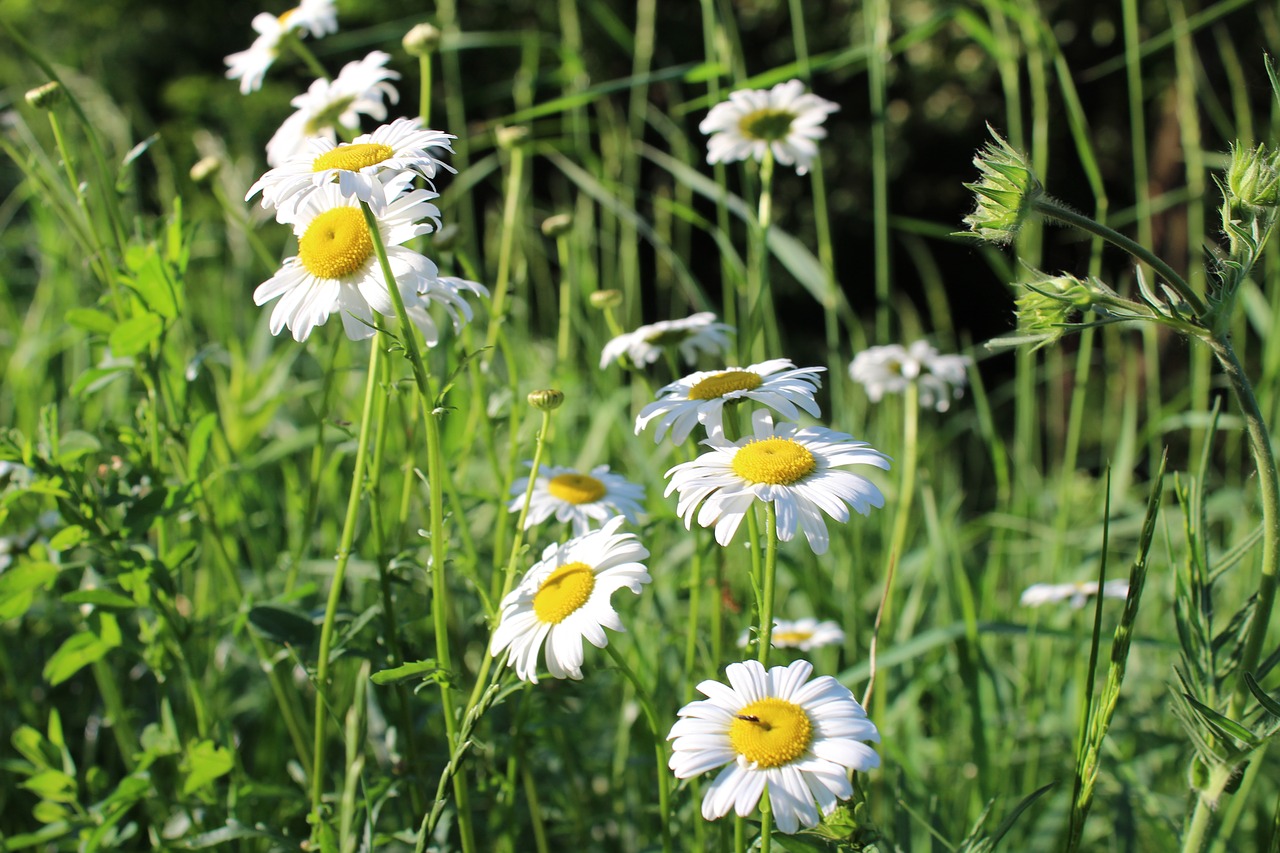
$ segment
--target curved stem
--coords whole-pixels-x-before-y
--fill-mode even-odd
[[[370,351],[366,388],[351,486],[335,567],[321,629],[316,676],[316,691],[311,791],[312,842],[316,843],[321,836],[323,823],[321,813],[324,785],[324,767],[326,740],[325,722],[327,709],[326,696],[329,673],[330,655],[336,611],[342,595],[345,572],[351,553],[364,485],[364,470],[369,448],[374,399],[378,383],[378,364],[381,350],[375,346]]]
[[[285,34],[284,39],[295,54],[297,54],[307,66],[310,71],[318,77],[327,81],[331,80],[327,70],[310,49],[306,47],[299,35],[294,31],[290,30]]]

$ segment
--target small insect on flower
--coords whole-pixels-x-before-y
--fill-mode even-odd
[[[804,84],[798,79],[775,85],[771,90],[740,90],[730,93],[729,100],[714,106],[699,126],[700,131],[709,135],[707,163],[730,162],[751,159],[763,161],[766,151],[771,151],[778,163],[795,167],[798,174],[805,175],[817,155],[817,142],[827,135],[822,125],[828,115],[838,110],[839,106],[814,94],[804,92]]]
[[[608,465],[601,465],[584,474],[568,467],[541,466],[535,481],[525,525],[525,530],[543,522],[554,515],[557,522],[571,522],[575,536],[585,534],[595,522],[601,522],[619,515],[634,523],[643,516],[644,488],[611,471]],[[511,493],[514,497],[509,507],[510,512],[520,512],[530,479],[525,476],[512,484]]]

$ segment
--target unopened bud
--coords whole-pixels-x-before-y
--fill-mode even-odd
[[[1227,192],[1232,205],[1242,205],[1252,207],[1271,207],[1277,204],[1280,181],[1275,155],[1267,150],[1265,145],[1260,144],[1256,149],[1233,147],[1227,174]]]
[[[600,310],[604,310],[616,307],[622,303],[623,296],[620,290],[613,289],[596,291],[590,294],[589,299],[592,306]]]
[[[438,49],[441,38],[441,31],[430,23],[420,23],[409,30],[407,34],[403,37],[402,44],[407,53],[416,57],[422,57],[429,56]]]
[[[549,217],[543,221],[541,227],[543,235],[549,238],[557,238],[567,233],[571,230],[573,222],[572,215],[567,213],[563,213]]]
[[[32,107],[37,109],[50,110],[62,100],[64,93],[62,86],[58,81],[51,81],[28,91],[25,96],[27,103]]]
[[[555,389],[541,389],[529,393],[527,397],[529,405],[542,411],[549,412],[559,408],[564,400],[564,393]]]
[[[507,149],[514,148],[527,138],[529,132],[527,127],[521,126],[505,126],[497,129],[495,135],[497,144],[500,148]]]
[[[190,168],[189,173],[191,180],[197,184],[204,184],[210,181],[222,167],[222,160],[214,156],[206,156],[199,160]]]
[[[993,140],[973,159],[981,174],[980,181],[964,185],[977,196],[977,209],[963,220],[978,238],[999,244],[1008,244],[1012,242],[1031,212],[1034,200],[1044,194],[1042,186],[1024,156],[991,129]]]

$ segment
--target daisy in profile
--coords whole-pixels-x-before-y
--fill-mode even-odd
[[[306,92],[293,98],[294,113],[282,123],[267,145],[267,161],[270,166],[277,167],[295,157],[305,154],[308,139],[319,136],[336,143],[338,126],[352,132],[359,129],[361,113],[383,122],[388,114],[383,100],[398,103],[398,92],[390,81],[399,79],[399,73],[385,67],[391,56],[383,51],[373,51],[362,60],[347,63],[333,81],[314,80]]]
[[[745,367],[708,372],[696,372],[664,387],[657,392],[658,399],[644,407],[637,418],[635,428],[636,435],[656,420],[655,443],[660,442],[669,429],[674,443],[683,443],[696,425],[701,422],[709,434],[721,431],[723,406],[751,400],[769,407],[788,419],[798,419],[802,410],[815,418],[821,413],[814,397],[820,383],[818,374],[826,369],[821,367],[797,369],[789,359],[774,359]]]
[[[864,515],[884,504],[883,495],[873,483],[861,476],[838,468],[856,464],[889,469],[889,457],[844,433],[816,426],[801,428],[793,424],[774,425],[768,412],[760,409],[752,415],[753,435],[731,443],[720,434],[704,441],[711,451],[667,471],[669,482],[664,494],[679,493],[677,511],[689,529],[696,515],[701,527],[714,527],[717,543],[727,546],[756,501],[775,503],[778,540],[789,541],[801,529],[815,554],[825,554],[829,540],[823,513],[841,522],[849,520],[848,507]]]
[[[744,818],[754,812],[767,785],[776,828],[787,835],[815,826],[843,800],[854,794],[848,771],[865,771],[879,767],[879,755],[864,742],[880,742],[879,732],[849,690],[829,675],[809,680],[813,666],[804,660],[766,670],[758,661],[730,664],[726,669],[727,685],[710,679],[696,687],[707,698],[684,705],[669,735],[673,752],[668,765],[678,779],[688,778],[724,766],[706,792],[701,807],[703,817],[712,821],[733,811]]]
[[[1081,609],[1090,597],[1098,595],[1098,582],[1093,580],[1068,583],[1055,584],[1037,583],[1027,588],[1022,594],[1020,600],[1020,605],[1038,607],[1046,603],[1069,601],[1072,609]],[[1124,599],[1128,597],[1129,583],[1127,577],[1105,581],[1102,591],[1102,597]]]
[[[603,347],[600,364],[602,368],[626,355],[635,366],[640,367],[656,362],[662,355],[663,347],[676,346],[687,363],[695,363],[700,351],[712,355],[722,355],[728,350],[729,342],[728,335],[734,331],[733,327],[717,321],[715,315],[709,312],[700,312],[681,320],[662,321],[642,326],[633,331],[613,338]]]
[[[282,223],[291,224],[298,239],[298,255],[285,260],[280,270],[253,292],[257,306],[278,299],[271,316],[270,330],[276,335],[287,326],[297,341],[305,341],[314,327],[324,324],[332,312],[340,310],[346,335],[355,341],[373,335],[374,312],[395,318],[394,306],[375,252],[373,239],[357,198],[343,196],[336,185],[327,185],[310,194],[298,208],[279,218]],[[428,298],[446,302],[430,294],[434,283],[440,282],[435,265],[426,257],[401,245],[411,238],[429,232],[439,225],[439,212],[431,201],[436,195],[423,189],[401,194],[396,187],[369,200],[396,282],[407,309],[425,309]]]
[[[604,628],[620,632],[626,631],[610,601],[613,593],[623,587],[638,595],[651,578],[641,561],[650,555],[633,534],[616,533],[625,519],[615,516],[600,529],[545,549],[541,558],[500,605],[501,617],[490,643],[489,654],[496,657],[509,648],[509,662],[521,680],[537,683],[539,651],[545,646],[546,668],[554,678],[582,679],[583,639],[602,649],[609,643]]]
[[[869,348],[857,354],[848,368],[851,378],[863,385],[871,402],[877,402],[886,394],[902,394],[913,381],[918,387],[921,405],[943,412],[948,410],[952,400],[961,397],[967,381],[967,371],[972,362],[968,356],[956,355],[940,355],[935,348],[922,339],[906,347],[896,344]]]
[[[260,88],[266,72],[278,57],[282,40],[290,32],[306,32],[317,38],[336,32],[338,28],[334,0],[301,0],[298,6],[277,16],[263,12],[254,17],[251,26],[258,35],[247,50],[228,55],[224,60],[228,67],[226,74],[227,79],[240,79],[240,93],[247,94]]]
[[[263,207],[284,207],[297,204],[311,189],[336,182],[342,194],[367,201],[377,192],[380,179],[392,174],[410,172],[426,179],[429,185],[440,169],[455,171],[431,152],[452,152],[450,141],[456,137],[439,131],[421,128],[419,119],[400,118],[348,143],[338,144],[321,136],[308,141],[306,153],[266,172],[248,191],[246,201],[261,191]]]
[[[621,516],[634,524],[643,516],[644,489],[619,475],[611,473],[608,465],[594,467],[589,474],[583,474],[570,467],[541,466],[535,482],[524,529],[529,529],[554,515],[557,522],[572,522],[574,535],[582,535],[590,529],[593,521],[602,522],[615,516]],[[509,507],[511,512],[520,512],[530,479],[524,476],[511,486],[511,494],[515,496]]]
[[[828,115],[838,110],[838,105],[813,94],[806,94],[801,80],[793,80],[775,85],[771,90],[740,90],[730,93],[729,100],[714,106],[699,126],[701,133],[709,134],[707,163],[730,162],[751,159],[762,161],[767,150],[781,164],[795,167],[798,174],[805,175],[817,154],[817,141],[827,136],[822,125]]]
[[[793,620],[774,619],[771,643],[773,648],[795,648],[801,651],[806,651],[827,646],[843,643],[845,637],[844,633],[837,623],[829,620],[820,622],[813,617]],[[743,631],[738,638],[738,646],[745,648],[751,640],[751,631]]]

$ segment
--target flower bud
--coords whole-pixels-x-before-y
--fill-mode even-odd
[[[963,220],[979,238],[999,244],[1011,243],[1031,212],[1034,200],[1043,194],[1043,188],[1025,158],[991,129],[994,139],[973,160],[982,174],[979,182],[964,185],[977,195],[977,209]]]
[[[57,81],[51,81],[26,92],[25,96],[27,103],[33,108],[45,110],[51,110],[61,101],[65,94],[61,84]]]
[[[1070,275],[1063,274],[1058,276],[1039,275],[1036,280],[1020,284],[1022,291],[1016,298],[1016,310],[1019,331],[1046,336],[1046,343],[1060,338],[1066,331],[1074,316],[1095,303],[1095,295],[1088,284]]]
[[[545,412],[550,412],[560,407],[564,400],[564,393],[555,389],[540,389],[528,394],[527,399],[530,406]]]
[[[189,175],[192,181],[197,184],[207,184],[223,166],[221,158],[213,156],[205,156],[198,161],[190,168]]]
[[[589,299],[590,304],[597,309],[604,310],[616,307],[622,303],[623,296],[620,290],[613,289],[596,291],[590,294]]]
[[[515,147],[526,139],[529,132],[527,127],[521,126],[504,126],[497,129],[495,133],[496,140],[498,147],[505,149],[510,149]]]
[[[542,222],[541,229],[544,236],[555,239],[562,236],[571,230],[573,222],[572,215],[568,213],[563,213],[549,217]]]
[[[1277,205],[1280,174],[1277,170],[1276,158],[1262,143],[1254,150],[1241,147],[1233,147],[1227,173],[1227,194],[1232,206],[1271,207]]]
[[[441,38],[441,33],[439,29],[429,23],[420,23],[411,28],[403,38],[402,44],[407,53],[418,58],[429,56],[438,49]]]

